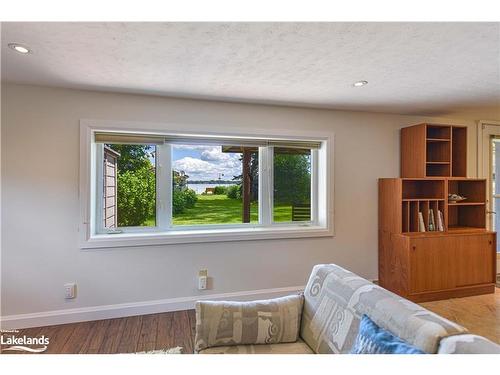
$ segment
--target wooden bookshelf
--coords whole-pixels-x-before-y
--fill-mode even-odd
[[[393,179],[379,179],[379,191],[384,192],[380,198],[380,223],[381,227],[394,233],[402,233],[419,232],[418,223],[418,212],[422,213],[426,230],[429,231],[429,222],[430,210],[432,210],[437,225],[437,217],[439,210],[443,215],[443,233],[455,227],[477,229],[486,229],[486,179],[441,178],[425,179],[395,178]],[[465,201],[455,202],[448,202],[448,195],[452,193],[467,197]],[[389,222],[394,222],[392,227],[386,225],[387,219],[395,216],[402,217],[397,223],[390,218]]]
[[[486,179],[466,179],[467,129],[461,126],[437,124],[419,124],[401,130],[401,178],[389,178],[379,179],[379,281],[380,285],[411,300],[418,302],[494,292],[496,273],[496,233],[486,230]],[[429,231],[430,210],[434,213],[436,228],[438,211],[443,213],[443,230]],[[467,198],[459,202],[448,201],[448,194],[457,194]],[[419,232],[419,211],[423,217],[425,232]]]
[[[401,129],[401,177],[466,177],[466,146],[467,128],[462,126],[437,124],[421,124]]]

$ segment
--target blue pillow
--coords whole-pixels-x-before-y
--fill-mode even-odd
[[[360,323],[359,332],[352,348],[349,354],[424,354],[426,353],[409,344],[385,330],[376,325],[368,316],[364,315],[363,316]]]

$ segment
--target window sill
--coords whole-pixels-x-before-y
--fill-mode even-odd
[[[215,231],[213,229],[201,230],[178,230],[166,232],[123,233],[115,234],[101,234],[92,236],[79,246],[83,249],[91,249],[146,246],[197,243],[239,241],[252,240],[300,238],[321,237],[330,237],[334,236],[333,230],[322,226],[306,226],[295,225],[291,226],[271,228],[265,227],[237,228],[219,229]]]

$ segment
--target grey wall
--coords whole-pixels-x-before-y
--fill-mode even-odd
[[[367,278],[377,279],[377,178],[382,177],[397,177],[399,173],[399,128],[419,122],[424,118],[381,114],[172,99],[167,98],[4,84],[2,88],[2,270],[1,279],[2,315],[8,315],[198,295],[196,277],[198,269],[207,267],[213,279],[213,289],[202,293],[209,294],[304,285],[313,264],[326,262],[337,263]],[[288,129],[332,130],[335,134],[335,238],[275,240],[157,246],[83,251],[78,248],[79,190],[79,122],[81,118],[185,124],[191,128],[210,131],[214,128],[237,129],[268,128],[270,132],[286,134]],[[469,175],[475,176],[475,128],[470,120],[454,122],[470,125],[469,142]],[[78,283],[78,299],[68,302],[62,298],[62,285],[70,280]]]

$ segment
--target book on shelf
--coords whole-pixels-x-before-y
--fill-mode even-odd
[[[426,232],[425,224],[424,221],[423,217],[422,212],[418,212],[418,220],[419,232]]]
[[[438,219],[437,226],[437,230],[440,231],[444,231],[444,227],[443,222],[444,224],[443,214],[441,210],[438,210],[438,215],[437,221]]]
[[[429,219],[428,230],[431,231],[435,231],[436,229],[434,213],[433,209],[430,209],[429,212]]]

